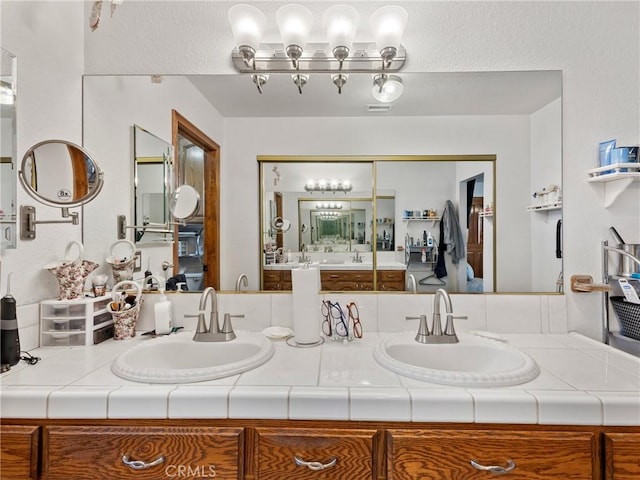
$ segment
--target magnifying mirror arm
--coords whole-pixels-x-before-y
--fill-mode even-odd
[[[30,240],[35,239],[36,233],[36,224],[63,224],[70,223],[74,225],[79,225],[79,212],[70,212],[68,207],[61,207],[61,216],[67,220],[36,220],[36,210],[34,206],[22,205],[20,208],[20,219],[21,229],[20,238],[23,240]]]

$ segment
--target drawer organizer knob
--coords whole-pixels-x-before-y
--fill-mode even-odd
[[[324,464],[320,462],[314,461],[305,461],[300,459],[296,456],[294,456],[295,463],[299,466],[305,466],[312,470],[316,471],[323,470],[329,468],[333,466],[337,463],[337,457],[333,457],[330,461]]]
[[[123,455],[122,462],[129,467],[135,470],[141,470],[149,468],[163,463],[166,459],[162,455],[155,460],[148,463],[141,460],[130,460],[127,455]]]
[[[512,471],[516,468],[516,464],[513,460],[509,459],[506,467],[498,466],[493,465],[487,466],[482,465],[473,460],[470,461],[471,465],[478,470],[487,471],[491,472],[498,475],[506,474]]]

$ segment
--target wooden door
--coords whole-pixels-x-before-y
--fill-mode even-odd
[[[483,210],[483,197],[473,197],[469,221],[469,226],[467,246],[467,263],[472,267],[476,278],[483,278],[483,218],[479,215]]]
[[[172,114],[173,141],[174,151],[178,153],[179,137],[187,138],[195,145],[201,148],[204,152],[204,166],[202,176],[203,185],[201,194],[203,235],[202,252],[203,288],[210,286],[220,290],[220,260],[221,256],[220,245],[220,146],[188,120],[173,109]],[[178,242],[174,242],[174,264],[177,268],[179,264],[178,249]],[[175,170],[179,172],[179,165],[175,164]],[[179,175],[176,175],[176,182],[180,181]],[[175,230],[177,239],[178,226]],[[173,272],[178,273],[176,267]]]

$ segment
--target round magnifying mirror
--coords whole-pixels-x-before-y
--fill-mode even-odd
[[[285,232],[289,230],[291,225],[289,220],[283,218],[278,216],[279,217],[276,217],[272,220],[271,225],[275,230],[281,232]]]
[[[185,184],[176,188],[171,197],[170,206],[170,210],[174,218],[178,220],[185,220],[195,216],[198,210],[200,201],[200,196],[194,187]]]
[[[86,203],[93,199],[101,191],[103,184],[103,173],[96,162],[86,150],[79,146],[63,140],[47,140],[32,146],[24,155],[18,177],[25,190],[35,199],[49,206],[70,207],[75,207]]]

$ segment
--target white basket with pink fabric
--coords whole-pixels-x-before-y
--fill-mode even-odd
[[[65,250],[64,259],[48,264],[43,268],[54,275],[57,279],[59,284],[59,300],[69,300],[83,298],[85,282],[90,273],[99,267],[98,263],[84,259],[84,249],[82,243],[76,241],[72,241],[67,244]],[[73,246],[77,246],[78,254],[75,258],[71,258],[71,250]]]

